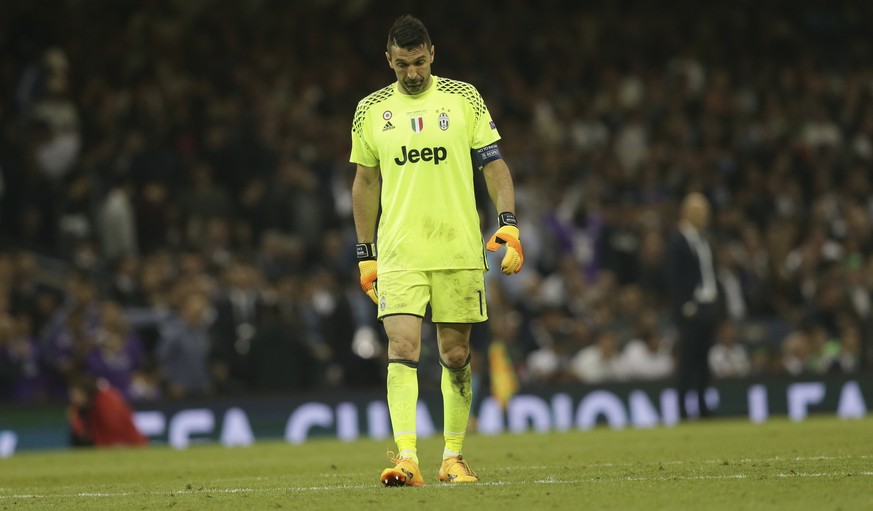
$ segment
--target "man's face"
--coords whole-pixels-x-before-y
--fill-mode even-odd
[[[390,52],[386,52],[386,57],[390,66],[395,72],[399,86],[404,93],[412,95],[419,94],[428,88],[431,82],[431,65],[434,59],[434,46],[429,48],[425,45],[410,49],[404,49],[392,44]]]
[[[702,194],[695,193],[687,196],[682,205],[684,218],[693,226],[698,230],[702,230],[706,228],[709,222],[710,216],[710,207],[706,198]]]
[[[690,210],[690,217],[689,219],[694,227],[699,230],[703,230],[708,226],[710,218],[710,209],[708,203],[701,201],[693,203],[694,205]]]

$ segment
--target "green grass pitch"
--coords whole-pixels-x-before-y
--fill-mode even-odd
[[[776,418],[760,425],[744,420],[715,420],[648,429],[574,431],[563,433],[487,436],[470,434],[465,445],[466,455],[483,480],[475,485],[446,485],[435,480],[442,446],[440,437],[419,440],[419,452],[427,485],[421,488],[381,488],[377,475],[387,464],[388,441],[363,440],[350,443],[324,439],[300,445],[264,441],[248,448],[228,448],[205,444],[177,452],[166,447],[52,452],[25,452],[0,461],[0,510],[45,509],[84,510],[230,509],[357,510],[419,509],[580,510],[682,509],[705,510],[873,510],[873,417],[852,421],[815,417],[801,423]]]

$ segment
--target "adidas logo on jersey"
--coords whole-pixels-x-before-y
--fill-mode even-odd
[[[384,125],[383,130],[383,132],[395,129],[395,126],[389,121]]]

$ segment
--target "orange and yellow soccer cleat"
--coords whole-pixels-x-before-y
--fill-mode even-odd
[[[393,453],[389,453],[389,458],[395,466],[383,470],[380,476],[380,480],[383,486],[387,487],[392,486],[424,486],[424,481],[417,463],[411,459],[398,456],[393,456]]]
[[[472,470],[462,456],[457,456],[443,460],[439,473],[439,480],[443,482],[465,483],[468,482],[478,482],[480,477]]]

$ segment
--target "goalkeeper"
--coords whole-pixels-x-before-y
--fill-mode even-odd
[[[483,172],[489,195],[495,206],[499,227],[484,248],[505,251],[501,271],[509,276],[521,270],[524,260],[516,218],[512,177],[497,145],[500,136],[479,92],[470,84],[430,74],[436,50],[423,23],[410,15],[398,18],[389,31],[385,57],[397,81],[361,99],[353,117],[351,161],[357,165],[352,194],[362,288],[377,305],[378,315],[388,336],[387,402],[398,452],[379,478],[384,486],[418,486],[424,484],[416,446],[417,368],[420,354],[422,319],[429,304],[436,329],[442,369],[441,387],[444,405],[444,450],[437,478],[445,483],[477,482],[478,478],[461,453],[471,407],[470,333],[472,323],[487,321],[484,276],[487,266],[474,195],[474,172]]]

